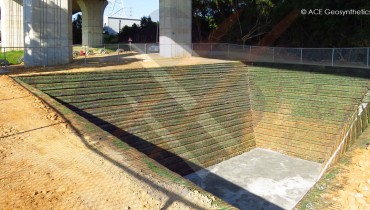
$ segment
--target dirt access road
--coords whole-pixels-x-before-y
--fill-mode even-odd
[[[159,190],[162,186],[156,188],[128,173],[90,150],[59,116],[37,98],[20,86],[7,76],[0,76],[0,209],[131,209],[196,209],[200,208],[209,209],[213,207],[208,200],[196,192],[189,192],[182,189],[165,186],[168,191]],[[176,197],[181,197],[181,201]]]

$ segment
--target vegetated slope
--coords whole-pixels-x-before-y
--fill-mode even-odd
[[[314,71],[290,70],[262,67],[252,67],[248,69],[251,76],[251,94],[254,125],[254,130],[257,147],[267,148],[293,156],[305,159],[320,162],[326,162],[340,142],[344,137],[350,119],[357,109],[368,90],[368,79],[363,75],[359,75],[353,70],[347,69],[347,76],[332,69],[327,70],[323,69],[318,69]]]
[[[55,104],[52,100],[45,98],[45,103],[15,82],[9,76],[0,76],[0,175],[0,203],[1,209],[158,209],[204,209],[225,208],[230,209],[229,205],[225,204],[207,193],[200,191],[185,180],[179,180],[180,176],[170,173],[162,167],[132,149],[125,148],[119,149],[112,149],[107,146],[116,139],[111,137],[103,138],[105,142],[97,141],[103,132],[94,129],[95,126],[87,125],[80,119],[75,118],[71,113],[59,106],[57,110],[65,114],[63,118],[50,107],[46,103]],[[32,92],[39,96],[37,92]],[[79,128],[78,132],[74,128]],[[89,129],[93,133],[88,133]]]
[[[160,68],[154,69],[136,69],[120,71],[31,76],[23,77],[21,79],[48,94],[102,128],[108,131],[170,169],[182,175],[190,173],[197,170],[201,167],[207,167],[250,150],[255,147],[249,92],[249,81],[246,67],[239,63],[218,64]]]

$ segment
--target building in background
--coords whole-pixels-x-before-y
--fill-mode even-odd
[[[130,26],[130,28],[133,24],[137,24],[135,25],[140,26],[140,19],[123,18],[115,17],[105,17],[104,24],[104,32],[107,33],[111,35],[115,35],[119,33],[122,28],[126,26]]]

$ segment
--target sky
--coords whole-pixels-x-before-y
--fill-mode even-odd
[[[126,18],[140,19],[141,17],[146,16],[151,16],[152,20],[154,21],[158,21],[159,19],[159,15],[158,11],[159,7],[159,0],[115,0],[117,6],[113,7],[113,4],[108,5],[105,11],[105,15],[113,14],[117,12],[118,12],[117,15],[121,14],[120,13],[119,9],[122,8],[121,3],[122,1],[123,3],[125,8]],[[113,2],[115,1],[110,1]]]

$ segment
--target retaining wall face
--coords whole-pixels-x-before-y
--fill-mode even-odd
[[[250,150],[256,146],[253,131],[252,115],[249,95],[249,81],[246,69],[242,64],[233,63],[176,67],[153,69],[138,69],[110,72],[99,72],[22,77],[21,79],[48,94],[91,121],[175,172],[185,175],[201,168],[207,167]]]
[[[338,75],[334,72],[323,72],[299,71],[278,69],[262,67],[249,67],[252,94],[251,94],[255,136],[257,147],[267,148],[293,156],[322,163],[327,161],[341,141],[346,130],[346,126],[350,120],[368,89],[368,79],[361,77],[356,77],[348,76]]]

